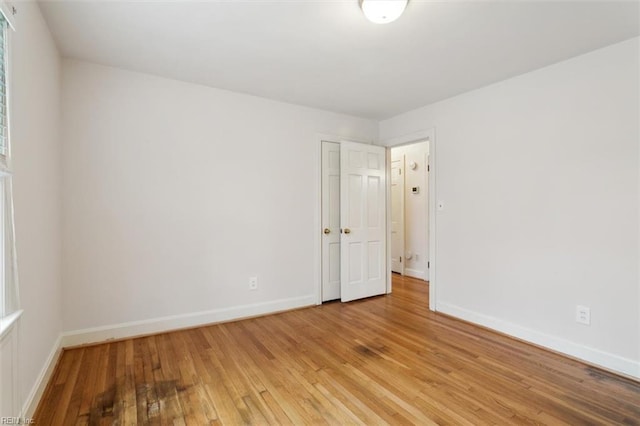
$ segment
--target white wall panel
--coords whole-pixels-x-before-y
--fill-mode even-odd
[[[248,305],[315,295],[315,236],[322,231],[316,211],[319,201],[319,134],[333,134],[364,141],[377,138],[376,122],[72,60],[63,61],[63,128],[65,160],[63,183],[64,249],[64,324],[66,331]],[[259,276],[258,291],[248,291],[249,276]]]
[[[437,154],[437,195],[446,207],[437,213],[437,306],[448,306],[451,313],[467,312],[466,318],[491,318],[486,325],[505,324],[503,331],[523,330],[522,337],[543,336],[537,342],[601,363],[600,352],[609,354],[609,366],[640,376],[640,289],[638,271],[638,156],[640,136],[639,77],[639,38],[635,38],[383,121],[379,129],[383,140],[435,127]],[[591,307],[592,323],[587,327],[575,322],[576,304]]]

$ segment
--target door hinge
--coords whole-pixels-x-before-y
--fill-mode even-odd
[[[427,166],[427,170],[429,173],[430,169],[430,165]]]
[[[399,260],[400,264],[402,262],[402,258],[400,255]]]
[[[430,268],[430,262],[428,262],[428,268]]]

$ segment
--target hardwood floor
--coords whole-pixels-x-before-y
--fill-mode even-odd
[[[222,424],[229,425],[252,424],[445,424],[466,425],[489,424],[640,424],[640,384],[509,338],[428,310],[428,284],[422,281],[395,276],[393,294],[344,304],[338,302],[264,317],[73,349],[64,352],[35,415],[37,425],[56,424]]]

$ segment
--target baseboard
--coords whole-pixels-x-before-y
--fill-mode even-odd
[[[409,268],[405,268],[404,271],[404,275],[415,278],[426,280],[425,272],[423,271],[413,269]]]
[[[640,380],[640,362],[579,344],[570,341],[533,330],[493,317],[468,310],[457,306],[442,302],[438,302],[438,311],[445,314],[483,326],[523,340],[567,355],[597,366],[635,378]]]
[[[317,300],[314,294],[302,297],[285,299],[255,304],[245,305],[235,307],[156,318],[65,332],[62,335],[62,348],[67,347],[133,337],[199,326],[257,316],[315,305]]]
[[[50,380],[62,350],[62,335],[59,335],[55,342],[49,355],[47,358],[41,371],[37,378],[35,383],[28,395],[26,400],[23,405],[20,417],[25,418],[32,418],[39,402]]]

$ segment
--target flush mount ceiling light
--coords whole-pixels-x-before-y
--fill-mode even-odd
[[[360,5],[366,18],[372,22],[380,24],[388,23],[394,21],[400,17],[405,9],[408,2],[408,0],[360,0]]]

